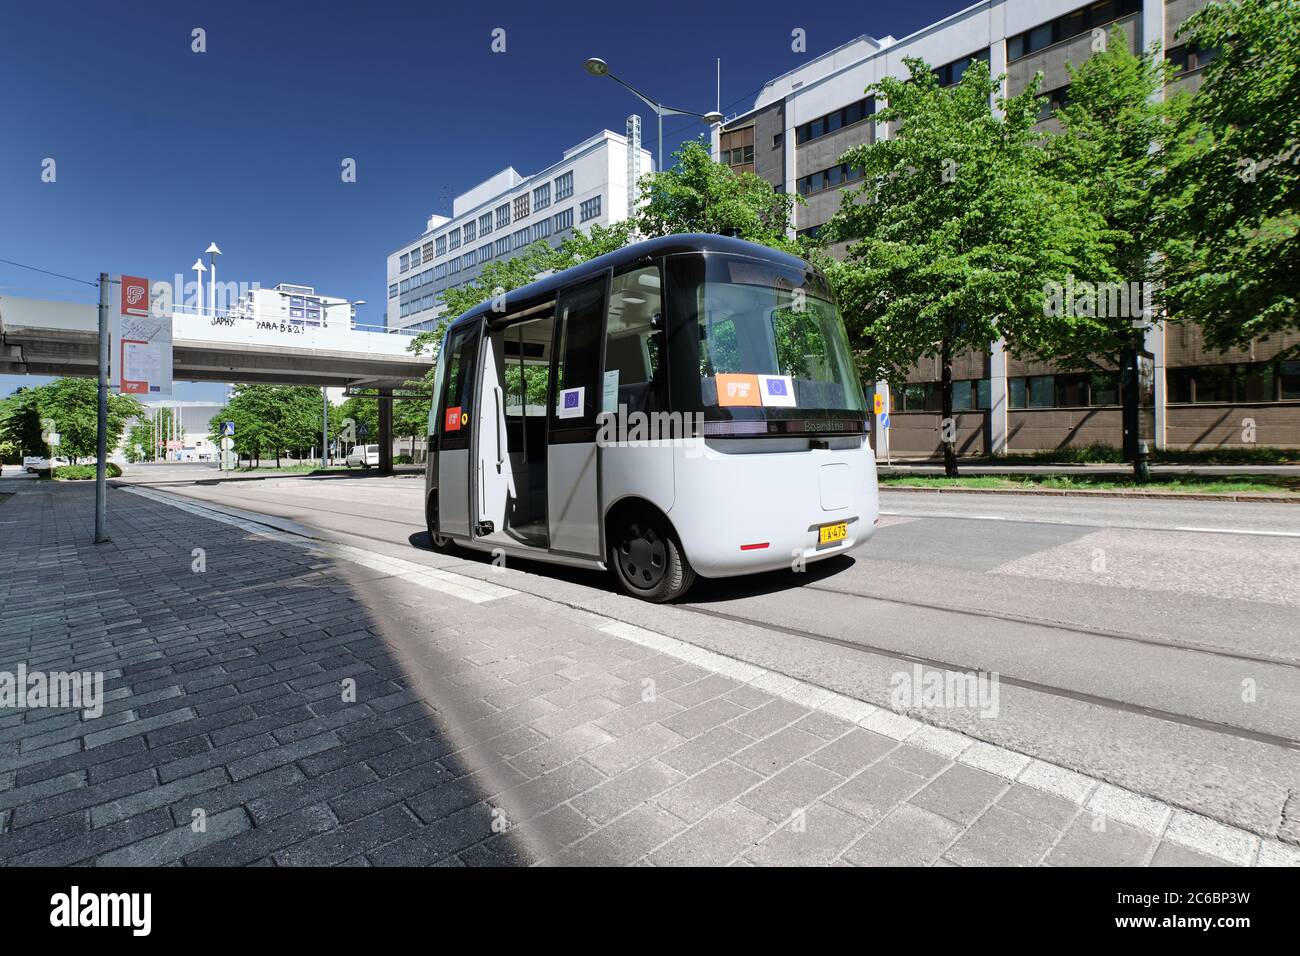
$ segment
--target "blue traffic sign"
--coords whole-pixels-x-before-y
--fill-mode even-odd
[[[235,425],[233,421],[227,421],[223,423],[221,435],[229,437],[234,436],[235,432]]]
[[[890,429],[890,417],[887,413],[881,415],[880,420],[880,425],[882,429]]]

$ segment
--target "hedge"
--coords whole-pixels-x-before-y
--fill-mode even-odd
[[[96,478],[96,465],[90,464],[88,465],[75,465],[61,466],[53,469],[52,477],[61,480],[92,480]],[[115,463],[109,462],[106,467],[106,478],[116,478],[122,475],[122,468]]]

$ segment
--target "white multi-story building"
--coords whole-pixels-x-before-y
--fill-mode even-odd
[[[272,288],[253,288],[231,308],[229,315],[234,318],[246,318],[296,326],[346,328],[354,327],[356,309],[347,299],[317,294],[312,286],[280,283]]]
[[[561,161],[535,174],[525,177],[510,166],[453,199],[452,216],[430,215],[424,233],[387,255],[388,304],[386,325],[390,329],[430,330],[441,311],[437,296],[447,288],[472,283],[488,262],[511,258],[530,243],[541,239],[557,245],[577,228],[587,230],[627,219],[636,176],[654,171],[650,152],[640,148],[640,162],[629,162],[627,137],[605,129],[564,152]]]
[[[714,157],[736,171],[756,173],[779,191],[804,197],[794,214],[797,233],[813,236],[839,209],[845,190],[860,187],[860,171],[842,160],[846,150],[894,134],[877,116],[877,102],[866,90],[885,76],[907,77],[906,57],[920,57],[932,68],[941,87],[955,85],[974,62],[983,60],[1007,96],[1019,95],[1041,72],[1039,125],[1046,133],[1060,129],[1053,109],[1069,102],[1071,71],[1111,41],[1118,27],[1135,53],[1156,46],[1179,72],[1161,93],[1198,88],[1216,51],[1199,48],[1178,30],[1208,0],[980,0],[903,38],[859,36],[765,83],[751,108],[713,129]],[[1291,447],[1300,443],[1300,365],[1286,353],[1300,336],[1276,336],[1255,342],[1249,350],[1222,355],[1207,348],[1197,326],[1153,322],[1146,332],[1146,347],[1155,358],[1154,437],[1158,449],[1240,444],[1240,421],[1256,422],[1260,443]],[[959,449],[974,454],[1049,449],[1068,444],[1117,444],[1121,429],[1119,378],[1116,370],[1078,371],[1011,355],[999,340],[986,351],[955,357],[953,394]],[[890,441],[894,454],[934,454],[938,448],[941,377],[936,362],[926,358],[909,372],[891,397]]]

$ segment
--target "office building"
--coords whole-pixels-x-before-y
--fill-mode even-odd
[[[527,177],[508,167],[454,198],[451,216],[429,215],[424,232],[387,255],[388,306],[387,329],[431,330],[441,312],[438,295],[448,288],[473,283],[487,263],[511,258],[534,241],[543,240],[556,246],[576,229],[588,230],[595,225],[607,225],[627,218],[635,177],[654,170],[649,152],[641,148],[639,163],[629,161],[628,139],[606,129],[565,151],[557,163]]]
[[[1004,93],[1021,94],[1039,70],[1043,73],[1041,126],[1052,129],[1051,109],[1068,101],[1068,64],[1079,64],[1091,54],[1096,37],[1121,26],[1135,51],[1157,43],[1181,71],[1171,88],[1197,88],[1214,51],[1198,49],[1175,37],[1179,26],[1207,0],[983,0],[904,38],[860,36],[766,83],[751,109],[714,129],[715,158],[735,169],[756,173],[782,191],[801,194],[807,204],[796,209],[796,232],[812,235],[837,211],[843,191],[856,185],[854,170],[839,162],[846,149],[887,135],[866,88],[886,75],[906,76],[905,57],[920,57],[934,68],[942,85],[956,84],[970,63],[983,59],[994,76],[1005,74]],[[1155,440],[1157,447],[1194,448],[1249,445],[1300,446],[1300,363],[1279,358],[1300,336],[1280,336],[1225,354],[1208,351],[1196,326],[1176,323],[1151,327],[1145,345],[1155,357]],[[966,455],[1049,449],[1064,445],[1119,444],[1121,433],[1118,374],[1063,371],[1041,362],[1016,360],[995,341],[987,351],[957,357],[953,372],[959,450]],[[890,447],[893,454],[929,454],[939,449],[939,372],[937,360],[918,364],[891,397]]]

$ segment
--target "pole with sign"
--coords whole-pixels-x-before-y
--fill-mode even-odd
[[[155,302],[150,295],[149,279],[122,275],[119,308],[115,311],[111,338],[115,388],[119,394],[166,398],[171,396],[173,384],[173,318],[161,297]]]

